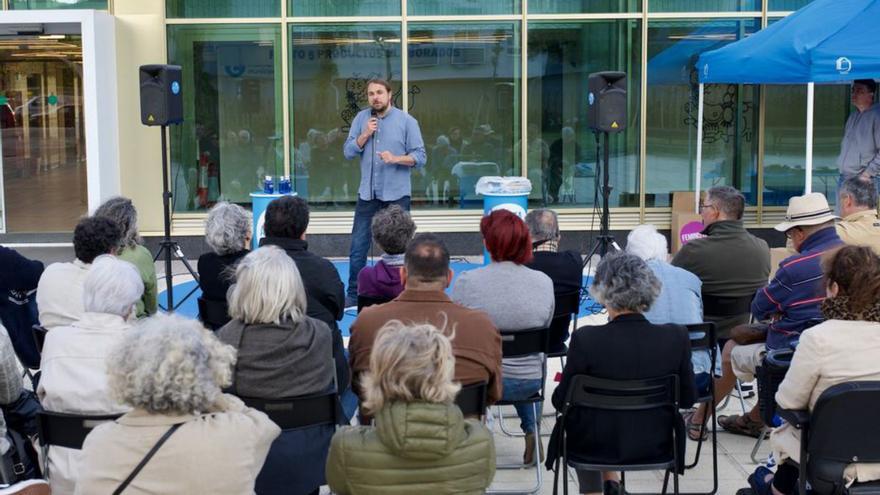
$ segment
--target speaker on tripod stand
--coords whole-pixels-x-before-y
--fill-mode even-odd
[[[627,126],[627,94],[626,73],[613,71],[591,73],[588,78],[587,113],[587,125],[596,135],[598,145],[600,135],[602,139],[602,162],[597,162],[596,175],[601,173],[602,181],[601,193],[602,199],[600,233],[584,261],[585,268],[595,254],[603,256],[610,251],[621,250],[610,232],[609,222],[610,218],[609,201],[611,190],[609,177],[610,157],[609,134],[624,131]]]

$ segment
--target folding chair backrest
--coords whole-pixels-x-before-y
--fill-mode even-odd
[[[716,329],[715,323],[711,322],[698,323],[685,325],[690,335],[691,351],[707,351],[711,353],[715,353],[717,344]]]
[[[247,397],[240,397],[246,405],[263,412],[283,430],[302,428],[321,425],[338,425],[338,400],[336,392],[327,394],[319,394],[287,399],[262,399]]]
[[[59,446],[78,450],[82,448],[83,442],[92,429],[101,424],[115,420],[122,415],[76,415],[45,411],[37,413],[39,439],[41,444],[45,446]]]
[[[379,297],[373,296],[357,295],[357,309],[359,313],[364,307],[366,307],[374,305],[378,305],[386,303],[392,300],[392,298]]]
[[[33,325],[32,330],[35,344],[38,352],[42,353],[43,348],[48,331],[45,327],[38,325]]]
[[[751,310],[752,295],[740,297],[721,297],[705,294],[702,297],[704,315],[718,317],[730,317],[745,314],[749,314]]]
[[[215,330],[220,328],[231,320],[228,314],[228,304],[224,301],[219,301],[209,300],[202,297],[198,297],[199,318],[207,327]]]
[[[677,410],[679,400],[678,393],[678,375],[667,375],[660,377],[637,380],[614,380],[594,377],[586,375],[575,375],[567,392],[565,408],[578,407],[607,410],[628,411],[634,411],[667,408],[671,410]]]
[[[580,289],[577,290],[561,293],[555,295],[555,307],[554,318],[565,317],[570,317],[579,313],[580,297]]]
[[[794,351],[787,349],[780,349],[768,352],[761,365],[757,367],[756,374],[758,389],[758,402],[760,414],[765,425],[775,425],[776,407],[775,396],[790,366]]]
[[[549,345],[549,330],[546,328],[538,328],[514,331],[501,330],[502,346],[502,355],[506,358],[539,353],[546,353]]]
[[[484,416],[487,405],[487,382],[480,382],[462,387],[455,398],[455,402],[462,412],[463,416],[475,416],[481,418]]]

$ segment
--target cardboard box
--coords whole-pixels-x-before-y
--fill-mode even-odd
[[[770,248],[771,264],[771,268],[769,278],[771,280],[773,279],[778,269],[780,262],[789,257],[798,253],[795,250],[786,246],[787,247]]]
[[[699,233],[702,229],[702,219],[698,213],[694,213],[695,199],[695,191],[678,191],[673,193],[671,224],[671,231],[670,236],[672,241],[671,252],[673,254],[677,253],[681,246],[689,240],[700,236]]]

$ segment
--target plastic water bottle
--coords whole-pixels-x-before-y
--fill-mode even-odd
[[[263,192],[266,194],[270,194],[274,193],[274,184],[273,177],[270,175],[266,175],[265,178],[263,185]]]
[[[286,176],[281,176],[279,184],[279,194],[291,194],[291,182],[290,177],[285,175]]]

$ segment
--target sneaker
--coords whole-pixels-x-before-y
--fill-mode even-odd
[[[45,480],[39,479],[33,479],[16,483],[13,485],[2,488],[0,488],[0,495],[51,495],[50,485]]]

